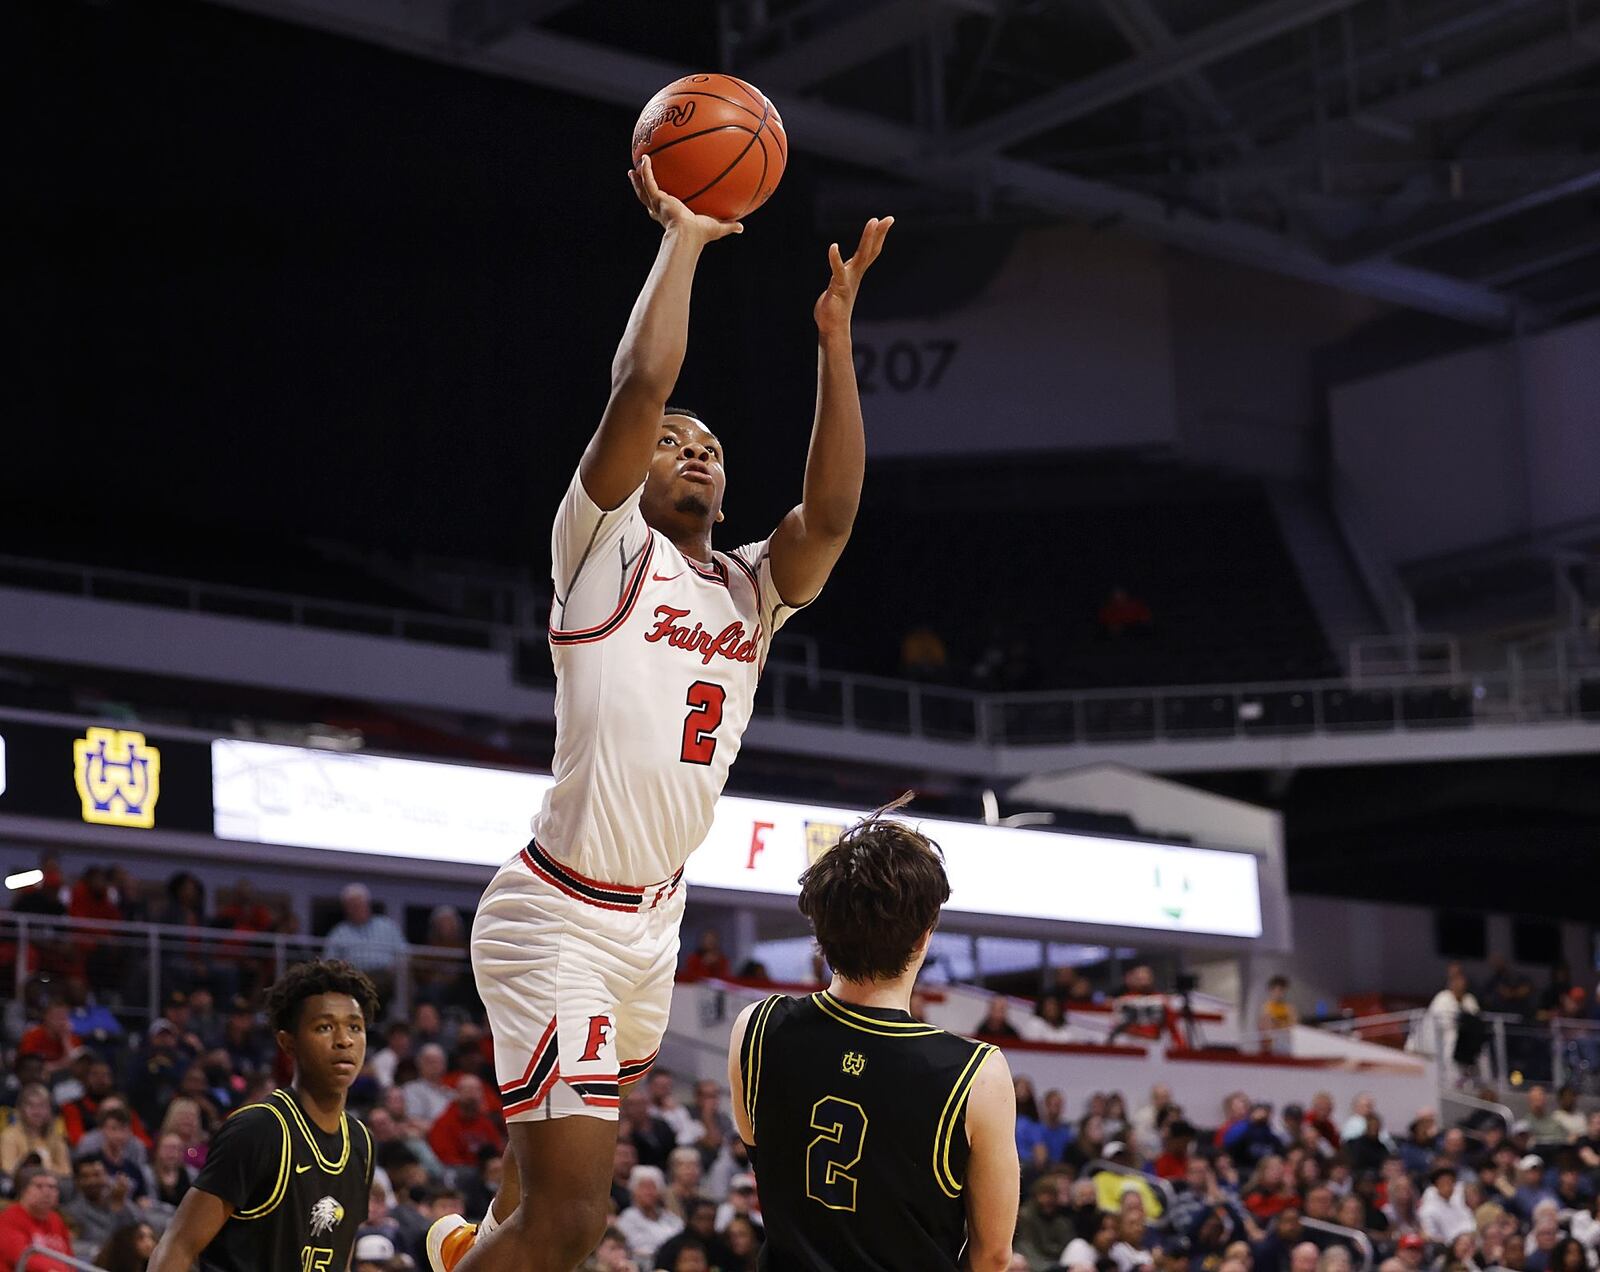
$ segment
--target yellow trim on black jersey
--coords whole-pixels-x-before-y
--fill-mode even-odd
[[[953,1199],[959,1197],[963,1188],[963,1181],[956,1179],[950,1167],[950,1153],[956,1127],[962,1123],[961,1114],[966,1105],[970,1091],[984,1060],[997,1049],[989,1044],[978,1044],[954,1085],[938,1122],[933,1143],[933,1171],[939,1186],[946,1196]]]
[[[341,1113],[340,1124],[342,1139],[342,1152],[337,1162],[330,1162],[321,1152],[313,1132],[292,1092],[280,1089],[272,1094],[281,1097],[290,1109],[316,1160],[323,1170],[331,1174],[339,1174],[346,1168],[350,1153],[350,1138],[347,1114]]]
[[[742,1050],[745,1107],[748,1121],[753,1131],[755,1124],[765,1029],[769,1018],[782,996],[774,995],[763,1001],[749,1020]]]
[[[358,1119],[356,1124],[362,1131],[367,1147],[367,1179],[369,1190],[373,1179],[375,1167],[375,1152],[370,1129],[366,1127],[364,1123]]]
[[[282,1139],[279,1172],[272,1191],[267,1200],[257,1207],[236,1210],[232,1217],[247,1221],[261,1218],[271,1213],[280,1204],[286,1191],[290,1173],[291,1157],[291,1134],[288,1123],[279,1110],[270,1103],[264,1102],[245,1106],[229,1116],[236,1117],[253,1108],[263,1109],[271,1113],[279,1122],[282,1134]]]
[[[887,1037],[921,1037],[942,1033],[942,1029],[914,1021],[887,1021],[853,1012],[845,1005],[824,991],[811,995],[813,1003],[828,1016],[839,1023],[862,1032]]]

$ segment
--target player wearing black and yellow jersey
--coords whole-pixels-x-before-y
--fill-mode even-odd
[[[729,1071],[736,1119],[755,1164],[767,1237],[759,1265],[770,1272],[1002,1272],[1009,1265],[1019,1197],[1014,1095],[1008,1067],[997,1049],[924,1025],[909,1014],[910,996],[949,888],[938,847],[907,826],[880,813],[855,826],[802,875],[800,905],[835,976],[827,990],[805,998],[771,997],[746,1009],[737,1020],[730,1046]]]
[[[149,1261],[148,1272],[188,1272],[198,1264],[202,1272],[343,1272],[348,1268],[357,1228],[366,1219],[374,1162],[372,1139],[364,1125],[345,1113],[346,1094],[365,1062],[366,1028],[377,1011],[377,996],[371,980],[348,963],[321,961],[294,966],[268,993],[267,1012],[279,1046],[295,1062],[295,1085],[234,1113],[213,1138],[204,1166]]]

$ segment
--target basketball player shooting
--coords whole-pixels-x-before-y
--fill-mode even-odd
[[[819,340],[819,389],[801,499],[768,539],[726,553],[712,550],[712,527],[722,519],[726,459],[721,441],[698,416],[667,408],[685,353],[692,282],[703,249],[743,227],[694,213],[658,187],[647,156],[629,176],[638,199],[663,230],[660,248],[614,359],[610,401],[556,515],[552,539],[554,598],[549,636],[557,675],[555,782],[534,822],[534,840],[490,882],[473,925],[472,958],[478,988],[488,1012],[512,1150],[502,1189],[479,1231],[452,1215],[429,1231],[428,1255],[435,1272],[570,1272],[597,1244],[605,1229],[620,1097],[652,1065],[667,1022],[684,900],[683,863],[703,839],[751,713],[757,681],[776,630],[819,593],[851,534],[865,472],[863,423],[852,358],[851,315],[861,278],[880,253],[893,218],[871,219],[849,261],[832,245],[830,282],[814,308]]]

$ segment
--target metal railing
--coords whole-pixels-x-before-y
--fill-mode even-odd
[[[823,670],[814,644],[775,653],[757,692],[756,714],[767,718],[939,741],[1011,746],[1036,746],[1417,732],[1509,723],[1600,720],[1600,676],[1562,662],[1536,670],[1508,659],[1505,671],[1479,675],[1461,672],[1453,650],[1417,663],[1418,670],[1390,676],[1365,671],[1360,679],[1275,681],[1121,689],[989,693],[956,687]],[[491,622],[11,556],[0,556],[0,584],[384,637],[508,653],[516,678],[530,684],[554,683],[548,647],[542,633]]]
[[[0,967],[8,964],[16,999],[25,1001],[29,984],[36,976],[81,976],[98,1004],[111,1010],[125,1029],[141,1028],[160,1016],[171,991],[210,988],[222,1013],[232,994],[259,992],[293,964],[326,955],[327,938],[295,933],[258,933],[218,927],[196,927],[0,912]],[[416,1001],[475,1002],[467,951],[458,948],[410,945],[392,969],[374,975],[389,1011],[405,1015]]]
[[[16,1267],[16,1272],[27,1272],[32,1257],[88,1272],[102,1272],[97,1265],[60,1252],[36,1245],[29,1245],[21,1251]],[[34,1264],[35,1269],[40,1265]]]
[[[1365,1232],[1327,1221],[1302,1216],[1301,1225],[1331,1235],[1354,1246],[1361,1258],[1362,1272],[1370,1272],[1375,1263],[1375,1250],[1372,1242]]]
[[[1479,1012],[1489,1036],[1476,1064],[1463,1071],[1443,1049],[1432,1016],[1421,1008],[1321,1023],[1323,1029],[1389,1045],[1405,1046],[1407,1050],[1438,1061],[1441,1103],[1448,1101],[1491,1112],[1509,1122],[1514,1115],[1508,1105],[1469,1097],[1460,1090],[1460,1082],[1485,1081],[1507,1089],[1516,1075],[1518,1085],[1536,1082],[1600,1093],[1600,1022],[1558,1016],[1546,1022],[1527,1022],[1518,1014]]]

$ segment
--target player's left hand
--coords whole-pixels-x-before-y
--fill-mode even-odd
[[[885,239],[894,222],[894,217],[871,218],[867,222],[855,252],[848,260],[843,259],[838,243],[831,244],[829,250],[831,276],[827,287],[816,303],[814,314],[820,335],[824,337],[848,333],[854,304],[861,280],[867,270],[881,253]]]

